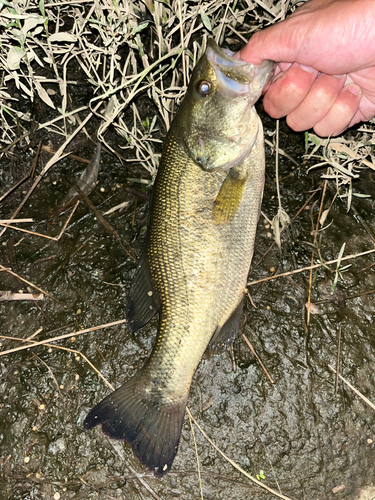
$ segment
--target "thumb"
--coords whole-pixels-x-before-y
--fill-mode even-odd
[[[263,30],[257,32],[252,36],[248,42],[236,55],[235,57],[256,65],[260,64],[263,60],[268,59],[278,62],[282,62],[291,63],[297,60],[301,43],[302,36],[298,37],[298,28],[291,27],[289,20],[278,23]]]

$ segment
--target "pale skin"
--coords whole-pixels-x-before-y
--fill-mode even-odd
[[[361,121],[367,121],[375,116],[375,0],[310,0],[284,21],[254,34],[237,56],[248,62],[258,64],[265,59],[271,59],[277,63],[273,79],[264,96],[264,109],[273,118],[286,117],[287,124],[295,131],[303,131],[313,128],[316,134],[323,137],[338,135],[349,127]]]

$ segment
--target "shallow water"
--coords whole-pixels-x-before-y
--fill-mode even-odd
[[[335,498],[354,499],[361,488],[374,483],[375,465],[375,412],[341,381],[335,394],[335,376],[327,365],[336,366],[339,332],[341,328],[340,373],[368,398],[375,401],[373,316],[375,309],[374,294],[362,294],[375,288],[372,255],[352,260],[352,267],[341,276],[334,296],[329,293],[334,273],[322,268],[314,273],[311,301],[317,308],[306,330],[306,301],[309,276],[306,272],[248,287],[255,307],[246,303],[247,321],[243,330],[275,382],[271,384],[240,335],[232,351],[202,359],[194,378],[188,403],[193,416],[221,450],[246,471],[254,476],[263,471],[264,483],[295,499],[319,500]],[[81,426],[89,409],[111,391],[79,353],[83,353],[115,388],[143,365],[151,351],[158,323],[156,319],[132,336],[124,324],[57,342],[75,353],[42,346],[0,357],[1,379],[0,414],[0,499],[51,499],[58,493],[61,499],[199,499],[200,495],[192,431],[186,415],[179,450],[170,474],[157,480],[137,462],[127,444],[110,441],[98,428],[88,433]],[[61,304],[47,298],[41,302],[20,301],[0,303],[1,334],[25,339],[43,327],[34,339],[39,340],[124,319],[124,307],[135,270],[134,262],[84,205],[80,204],[62,238],[57,242],[8,230],[0,239],[0,263],[54,296]],[[150,194],[146,185],[127,182],[127,177],[150,179],[146,171],[129,163],[127,167],[104,151],[98,185],[90,199],[101,213],[126,200],[131,202],[124,210],[105,217],[120,235],[123,245],[139,257],[144,243],[148,202],[128,191],[128,187]],[[375,231],[373,217],[374,179],[365,171],[357,187],[372,198],[352,200],[356,211],[346,212],[346,205],[336,200],[325,223],[331,225],[320,235],[319,248],[324,261],[336,258],[342,244],[346,243],[345,255],[372,249],[374,244],[362,221]],[[207,499],[272,498],[226,462],[195,428],[195,434],[202,475],[203,497]],[[250,276],[250,282],[269,275],[271,267],[283,272],[310,265],[313,219],[315,227],[319,204],[310,203],[284,235],[281,253],[274,247]],[[65,182],[85,166],[65,158],[42,181],[20,215],[37,220],[26,228],[52,236],[58,234],[68,214],[47,223],[49,211],[69,188]],[[302,165],[303,137],[282,126],[280,144],[301,166],[297,168],[281,157],[280,173],[282,206],[292,218],[320,183],[319,173],[307,174],[307,165]],[[1,194],[25,174],[34,157],[15,150],[16,156],[2,160]],[[268,166],[262,211],[271,219],[277,212],[274,159],[267,147]],[[260,217],[253,267],[273,242],[268,223]],[[9,218],[30,186],[30,180],[0,206],[0,218]],[[25,285],[7,273],[0,272],[1,290],[26,291]],[[74,152],[89,159],[95,147],[82,135],[74,141]],[[2,350],[19,346],[17,341],[2,340]],[[274,130],[274,122],[263,116],[266,130]],[[57,150],[59,138],[43,134]],[[335,193],[328,190],[324,207],[328,207]],[[122,143],[119,137],[110,137],[112,143]],[[50,158],[42,152],[43,165]],[[90,123],[92,136],[97,124]],[[337,494],[332,489],[345,485]]]

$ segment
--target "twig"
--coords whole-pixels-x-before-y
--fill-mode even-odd
[[[55,384],[60,395],[61,395],[61,393],[59,385],[51,369],[47,364],[47,363],[34,353],[33,356],[37,359],[43,364],[44,364],[47,369],[49,372]]]
[[[2,221],[0,221],[0,226],[9,227],[10,227],[15,230],[37,236],[41,237],[54,241],[59,241],[59,240],[63,234],[73,215],[80,202],[78,199],[72,210],[68,218],[64,224],[58,236],[57,237],[53,237],[39,233],[12,226],[8,224],[6,224]]]
[[[274,382],[272,378],[269,374],[267,370],[263,364],[260,358],[257,354],[252,345],[244,333],[242,336],[246,343],[249,348],[257,360],[264,372],[267,377],[271,383],[272,385]]]
[[[22,278],[11,270],[10,268],[6,268],[0,264],[0,271],[5,271],[12,275],[23,282],[24,282],[50,298],[65,308],[67,307],[51,295],[35,285],[23,278]]]
[[[225,460],[229,462],[232,466],[249,479],[256,484],[270,493],[281,499],[286,500],[291,500],[291,498],[284,495],[269,487],[249,474],[244,470],[236,463],[228,457],[225,453],[221,451],[219,447],[211,440],[192,415],[188,407],[187,406],[186,410],[188,414],[201,433],[209,443],[213,446],[216,451],[222,455]]]
[[[373,403],[367,398],[359,391],[347,380],[339,374],[339,378],[349,387],[369,406],[374,410],[375,410],[375,404]],[[330,365],[328,365],[329,368],[335,373],[336,373],[336,370]]]
[[[252,267],[249,273],[249,277],[253,272],[260,264],[268,254],[273,248],[277,242],[273,242],[257,263]],[[294,221],[308,204],[315,195],[320,189],[321,188],[317,189],[316,189],[308,199],[302,206],[292,219],[292,223]],[[280,233],[284,233],[282,232],[287,228],[282,228]]]
[[[30,218],[27,218],[23,219],[4,219],[0,220],[0,223],[3,224],[12,224],[19,223],[34,222],[34,219]],[[1,202],[1,198],[0,200]]]
[[[99,375],[110,389],[114,392],[114,388],[108,381],[101,373],[89,360],[84,354],[77,350],[69,348],[62,346],[57,346],[53,344],[48,343],[44,343],[43,346],[56,349],[62,350],[76,354],[77,356],[81,356],[84,361],[89,364],[94,371]],[[34,342],[29,339],[31,338],[25,339],[21,339],[16,337],[2,336],[0,334],[0,338],[7,340],[10,340],[22,342],[33,342],[33,345],[26,347],[32,347],[36,345],[40,345],[40,342]],[[0,356],[5,354],[13,350],[8,351],[0,352]],[[50,340],[55,340],[54,338]]]
[[[67,156],[71,153],[61,154],[70,142],[78,133],[83,127],[91,118],[101,105],[103,101],[100,101],[95,107],[92,112],[90,112],[84,120],[74,131],[62,145],[54,155],[48,162],[40,173],[22,202],[13,215],[12,218],[16,217],[19,212],[23,207],[26,202],[40,181],[50,168],[57,162],[66,156]],[[8,227],[4,227],[0,234],[1,237]],[[37,160],[37,156],[33,161]]]
[[[92,212],[99,221],[107,231],[110,234],[114,237],[123,249],[128,256],[133,260],[133,262],[137,263],[137,260],[131,252],[132,248],[128,243],[129,250],[123,245],[118,233],[106,219],[102,215],[96,208],[94,205],[77,185],[72,186],[75,188],[82,200]]]
[[[44,299],[44,295],[42,294],[36,294],[28,293],[30,294],[22,293],[16,293],[9,291],[0,291],[0,302],[5,301],[13,301],[30,300],[39,301]]]
[[[264,282],[278,278],[295,274],[309,270],[336,263],[340,261],[344,261],[360,257],[374,253],[375,249],[373,249],[357,254],[351,254],[340,259],[337,259],[313,265],[287,272],[267,277],[254,281],[247,283],[247,286],[249,286]]]
[[[299,165],[297,161],[295,160],[283,150],[280,147],[278,150],[281,155],[285,157],[298,167],[299,167]],[[266,144],[272,148],[274,147],[273,143],[270,141],[266,139],[264,140],[265,144]]]
[[[40,140],[36,154],[28,173],[18,182],[12,187],[3,195],[0,198],[0,202],[1,202],[10,194],[27,180],[28,178],[33,176],[35,171],[36,166],[39,156],[42,142]],[[13,219],[16,215],[15,215],[11,218]],[[4,151],[3,149],[2,154]]]
[[[40,345],[44,345],[60,340],[73,337],[78,336],[82,334],[88,333],[102,329],[107,328],[121,324],[126,323],[126,319],[113,322],[82,330],[77,331],[52,338],[43,340],[44,341],[33,342],[29,345],[19,347],[11,349],[4,351],[0,351],[0,357],[11,353],[20,351],[35,347]],[[23,339],[15,339],[24,342],[28,342],[27,340]],[[0,337],[5,339],[9,337],[0,335]]]
[[[199,458],[196,440],[195,437],[194,429],[192,420],[190,412],[188,410],[188,416],[190,424],[192,434],[194,443],[196,457],[197,463],[198,476],[200,489],[200,495],[202,500],[203,500],[203,494],[201,477],[200,468]]]
[[[337,393],[338,389],[339,375],[340,354],[341,344],[341,326],[340,324],[338,335],[338,349],[337,353],[336,372],[335,393]]]

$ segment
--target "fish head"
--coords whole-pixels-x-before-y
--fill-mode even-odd
[[[245,157],[249,154],[257,136],[259,125],[259,120],[255,110],[254,105],[273,73],[274,62],[266,60],[257,66],[233,58],[231,52],[221,49],[213,40],[209,40],[205,52],[194,69],[188,89],[184,100],[175,119],[179,126],[179,132],[183,139],[185,148],[189,156],[203,169],[207,171],[226,171],[242,162]]]

